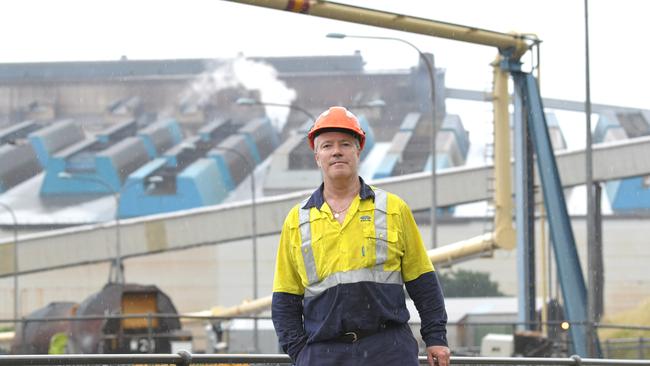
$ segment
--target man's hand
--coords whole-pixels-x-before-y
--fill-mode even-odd
[[[428,361],[430,366],[449,366],[450,351],[448,347],[442,346],[431,346],[426,348]]]

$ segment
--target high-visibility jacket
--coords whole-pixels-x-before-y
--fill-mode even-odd
[[[442,294],[411,211],[407,204],[396,195],[368,186],[361,180],[361,191],[349,206],[343,225],[338,222],[323,197],[323,185],[308,198],[292,208],[285,220],[278,250],[273,289],[272,318],[283,349],[295,359],[304,344],[332,340],[349,331],[373,331],[390,324],[404,324],[409,320],[409,314],[405,304],[404,283],[419,312],[422,322],[421,332],[427,345],[446,345],[446,316]]]

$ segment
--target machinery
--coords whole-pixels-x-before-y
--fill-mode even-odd
[[[170,298],[155,286],[109,283],[100,291],[90,296],[79,304],[71,303],[53,303],[28,315],[27,319],[32,320],[19,327],[11,347],[11,352],[15,354],[78,353],[164,353],[177,352],[182,349],[191,350],[191,332],[182,330],[180,320],[174,316],[177,312]],[[60,319],[55,321],[42,321],[48,318]]]

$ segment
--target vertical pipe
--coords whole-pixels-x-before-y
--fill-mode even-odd
[[[599,323],[604,311],[604,274],[603,251],[602,218],[602,187],[600,182],[594,182],[594,201],[595,205],[594,210],[595,219],[594,226],[595,237],[594,246],[594,250],[596,253],[595,263],[594,267],[596,267],[595,274],[595,280],[596,286],[594,286],[595,306],[595,321]]]
[[[587,206],[587,249],[588,287],[587,322],[587,355],[590,357],[595,357],[595,339],[594,335],[595,331],[594,324],[596,320],[596,314],[597,292],[594,288],[598,285],[597,280],[598,276],[596,267],[597,263],[597,255],[595,245],[595,234],[594,196],[593,175],[592,142],[591,123],[590,75],[589,44],[588,7],[588,0],[584,0],[585,47],[585,91],[586,137],[585,164],[586,174]]]
[[[437,185],[436,177],[437,165],[437,150],[436,143],[438,126],[438,122],[436,117],[435,86],[435,68],[427,57],[417,48],[416,48],[427,69],[429,75],[431,106],[431,114],[432,122],[430,140],[430,146],[432,157],[431,180],[431,210],[430,214],[431,236],[431,248],[435,248],[438,247],[437,238],[437,199],[436,195]]]
[[[548,253],[546,249],[546,229],[545,227],[543,195],[540,195],[541,199],[541,203],[539,208],[540,216],[540,228],[541,226],[540,239],[541,269],[542,294],[541,325],[540,329],[544,335],[548,336],[548,308],[547,304],[550,302],[549,289],[551,282],[551,272],[550,261],[551,255],[549,246]],[[540,44],[538,41],[535,45],[536,55],[536,73],[539,87],[541,93],[541,51]],[[534,187],[534,178],[533,181],[533,200],[535,196]],[[528,142],[532,145],[532,141],[530,141],[530,136],[528,133]],[[533,162],[533,153],[531,148],[531,162]],[[534,175],[534,170],[531,163],[531,170]],[[545,270],[548,276],[544,276]]]
[[[252,233],[253,277],[253,297],[256,301],[258,297],[258,264],[257,241],[257,224],[256,201],[255,167],[254,163],[250,163],[251,175],[251,199],[252,211],[251,209],[252,220],[251,224],[252,228]],[[254,344],[255,352],[259,352],[259,333],[257,316],[256,314],[254,321]]]
[[[548,308],[547,304],[549,303],[549,286],[551,282],[550,275],[550,267],[548,264],[548,258],[550,258],[550,252],[547,251],[545,229],[543,215],[543,203],[540,208],[540,242],[541,264],[541,287],[542,285],[541,293],[542,303],[541,320],[542,326],[541,330],[543,335],[548,336]],[[546,272],[547,276],[544,275]]]
[[[512,249],[515,245],[515,234],[512,224],[512,184],[510,154],[509,96],[508,89],[508,73],[500,68],[503,57],[499,55],[492,65],[493,69],[494,88],[493,95],[494,123],[494,144],[495,152],[494,159],[495,181],[495,240],[498,246],[505,249]]]

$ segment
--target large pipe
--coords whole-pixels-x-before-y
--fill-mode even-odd
[[[527,51],[528,45],[523,35],[503,33],[467,26],[438,21],[395,13],[325,1],[307,0],[228,0],[228,1],[280,10],[290,11],[320,17],[414,33],[495,47],[501,50],[511,49],[513,58],[518,59]]]
[[[427,252],[433,264],[450,264],[463,259],[468,259],[497,248],[494,239],[493,233],[487,233],[476,237],[433,249]],[[184,323],[203,321],[200,317],[237,317],[255,314],[268,310],[271,306],[272,296],[267,296],[256,300],[245,301],[239,305],[227,308],[215,307],[209,310],[181,314],[192,318],[185,318]]]
[[[431,262],[435,265],[453,264],[463,259],[469,259],[490,251],[496,248],[494,237],[494,233],[487,233],[469,239],[449,244],[427,251]]]
[[[495,195],[495,226],[494,239],[498,247],[506,249],[514,249],[516,242],[516,234],[512,224],[512,214],[513,208],[512,197],[513,193],[512,188],[510,149],[509,99],[508,86],[508,80],[509,74],[499,66],[503,56],[499,55],[492,65],[494,82],[493,98],[494,126],[494,170],[495,178],[494,183]]]
[[[209,310],[181,314],[185,316],[200,317],[237,317],[260,313],[270,308],[271,305],[272,295],[257,299],[244,301],[242,304],[227,308],[215,307]],[[184,322],[200,321],[203,319],[195,318],[186,318]]]

